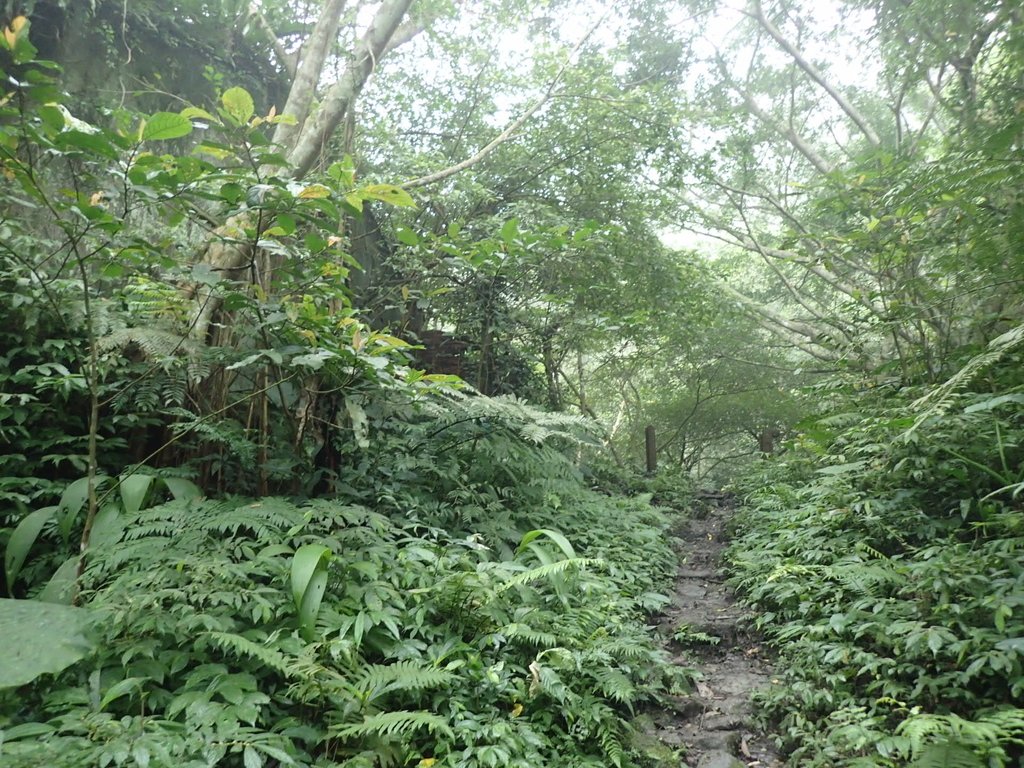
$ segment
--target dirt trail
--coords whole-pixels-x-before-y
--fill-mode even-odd
[[[680,566],[671,605],[667,608],[659,626],[676,663],[699,670],[701,676],[692,695],[678,699],[673,707],[654,714],[655,735],[662,743],[673,748],[684,748],[687,768],[770,768],[783,764],[766,739],[752,728],[750,694],[770,680],[771,671],[756,635],[745,626],[743,609],[735,604],[730,591],[723,583],[724,577],[719,562],[725,545],[724,528],[732,512],[732,502],[724,494],[706,493],[697,496],[693,512],[676,533],[680,541]]]

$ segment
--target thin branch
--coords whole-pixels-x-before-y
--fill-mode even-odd
[[[255,2],[250,2],[249,11],[250,15],[256,22],[270,44],[278,60],[285,69],[289,77],[294,80],[296,75],[298,60],[298,54],[288,52],[262,12]]]

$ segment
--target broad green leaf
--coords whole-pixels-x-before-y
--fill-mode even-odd
[[[42,508],[31,513],[22,519],[9,538],[5,553],[5,576],[9,594],[13,594],[13,585],[19,573],[30,550],[46,522],[55,515],[59,508],[56,505]]]
[[[179,113],[181,116],[191,120],[194,119],[207,120],[213,122],[218,122],[216,117],[209,112],[198,107],[191,106],[184,109]]]
[[[262,768],[264,761],[262,755],[254,749],[251,745],[247,745],[244,749],[243,754],[243,760],[244,768]]]
[[[299,548],[293,556],[290,581],[293,598],[299,614],[300,631],[309,642],[315,639],[315,622],[326,587],[327,579],[327,566],[332,553],[327,546],[319,544],[308,544]]]
[[[245,89],[238,87],[232,87],[225,91],[221,98],[221,102],[226,112],[236,121],[240,124],[246,123],[253,115],[255,111],[254,103],[252,97]]]
[[[995,646],[998,650],[1015,652],[1024,656],[1024,637],[1014,637],[999,641]]]
[[[108,704],[123,696],[138,691],[140,694],[142,690],[142,683],[150,678],[145,677],[128,677],[116,683],[109,688],[100,702],[99,707],[100,711],[104,710]]]
[[[964,409],[964,413],[972,413],[991,410],[1001,405],[1008,403],[1020,404],[1024,402],[1024,394],[1016,393],[1011,393],[991,398],[981,402],[973,404]]]
[[[409,246],[415,246],[419,244],[419,239],[415,232],[405,227],[397,227],[395,233],[398,240],[402,243]]]
[[[75,555],[65,560],[53,575],[38,596],[39,601],[46,603],[70,605],[74,598],[75,590],[75,584],[78,575],[79,557]]]
[[[121,478],[119,488],[123,506],[129,514],[134,514],[139,511],[156,476],[135,473]]]
[[[364,187],[357,192],[365,198],[379,200],[400,207],[415,207],[415,202],[409,193],[397,186],[388,184],[375,184]]]
[[[192,481],[182,478],[170,478],[163,478],[163,481],[175,500],[188,499],[200,499],[203,495],[202,490]]]
[[[49,104],[43,106],[38,109],[38,113],[43,123],[47,126],[55,131],[60,131],[64,129],[66,125],[64,115],[56,105]]]
[[[856,461],[843,464],[826,466],[816,470],[818,474],[831,476],[836,475],[841,475],[859,471],[865,467],[867,463],[866,461]]]
[[[0,689],[24,685],[47,673],[55,674],[82,659],[92,652],[95,644],[84,634],[92,616],[86,609],[31,600],[0,599],[0,646],[4,651],[0,656]]]
[[[536,529],[528,532],[524,535],[515,553],[520,554],[536,539],[541,536],[545,536],[553,541],[559,548],[567,558],[576,558],[577,556],[571,544],[565,536],[557,531],[549,529]]]
[[[513,218],[506,221],[502,227],[500,232],[500,236],[503,242],[510,245],[519,235],[518,221],[514,218]]]
[[[58,523],[65,543],[69,542],[71,530],[78,515],[85,506],[88,498],[89,477],[84,477],[71,483],[62,494],[59,504],[59,510]],[[94,481],[97,492],[104,483],[111,478],[106,475],[97,475]]]
[[[144,141],[163,141],[182,137],[188,135],[194,129],[191,120],[187,117],[177,113],[165,112],[157,112],[152,115],[143,123],[140,138]]]
[[[33,739],[43,736],[49,735],[55,732],[56,728],[48,723],[30,722],[10,727],[4,728],[0,731],[0,743],[7,742],[11,742],[24,739]]]
[[[118,541],[124,529],[124,525],[121,516],[121,506],[116,503],[106,503],[97,513],[90,536],[89,549],[102,549]]]
[[[119,156],[118,151],[107,138],[100,134],[85,132],[78,130],[66,130],[54,138],[54,144],[66,151],[78,149],[113,160],[117,160]]]

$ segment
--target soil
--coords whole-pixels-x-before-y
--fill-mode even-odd
[[[771,683],[772,677],[767,651],[749,625],[744,610],[735,601],[730,589],[726,586],[720,559],[727,542],[725,528],[733,509],[732,499],[727,494],[705,493],[697,496],[692,513],[675,534],[681,562],[671,603],[659,621],[659,630],[676,664],[698,671],[694,692],[671,702],[667,708],[651,713],[653,725],[651,734],[666,746],[683,754],[685,768],[774,768],[783,764],[764,734],[759,733],[752,723],[751,693]]]

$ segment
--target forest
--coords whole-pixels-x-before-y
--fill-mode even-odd
[[[1005,0],[0,0],[0,768],[281,768],[724,768],[813,767],[1008,768],[1024,764],[1024,6]],[[688,711],[705,726],[720,661],[757,656],[767,672],[721,750],[667,734]],[[737,628],[698,624],[679,609],[685,578],[720,583],[744,613]]]

